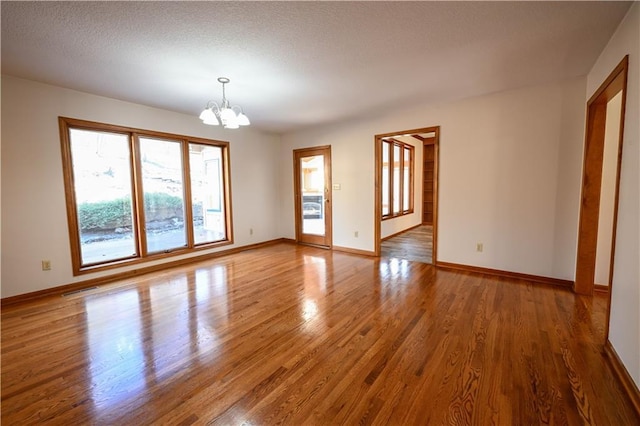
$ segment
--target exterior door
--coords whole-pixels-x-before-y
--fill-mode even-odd
[[[294,180],[296,227],[296,239],[298,243],[314,245],[330,248],[332,244],[331,185],[331,153],[330,146],[294,150]]]

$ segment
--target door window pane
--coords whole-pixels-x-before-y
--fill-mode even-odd
[[[324,210],[325,198],[324,191],[325,187],[324,176],[324,155],[302,157],[300,166],[301,174],[300,178],[302,193],[302,198],[303,234],[325,235],[325,223]]]
[[[144,198],[145,229],[148,253],[160,252],[187,246],[186,231],[184,220],[184,196],[181,146],[181,142],[147,138],[140,138],[140,150],[142,170],[142,183]]]
[[[194,243],[199,244],[226,240],[226,227],[224,201],[222,151],[221,147],[190,143],[189,148],[191,192],[193,219]]]
[[[128,135],[71,128],[69,134],[73,173],[73,178],[80,247],[81,265],[88,265],[132,257],[137,255],[132,206],[132,177],[130,159],[130,147]]]

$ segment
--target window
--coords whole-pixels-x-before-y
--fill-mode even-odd
[[[414,146],[402,142],[392,138],[382,140],[382,218],[387,219],[407,214],[413,213],[413,181],[414,159]]]
[[[74,275],[103,269],[232,243],[230,216],[228,143],[64,118],[60,117],[60,124],[64,174]]]

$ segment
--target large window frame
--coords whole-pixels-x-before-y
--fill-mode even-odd
[[[381,171],[382,181],[381,190],[383,203],[382,220],[386,220],[414,213],[414,180],[415,158],[415,146],[393,138],[386,138],[381,140],[381,148],[382,152],[381,163]],[[387,202],[387,212],[384,211],[384,202],[385,198]]]
[[[89,121],[59,116],[59,124],[66,203],[73,272],[74,276],[89,273],[186,254],[202,250],[233,244],[233,236],[229,142],[213,140]],[[131,193],[131,208],[133,215],[132,231],[136,253],[126,257],[103,261],[83,262],[82,256],[81,233],[79,223],[71,135],[71,130],[80,130],[122,135],[128,137]],[[142,138],[174,142],[179,144],[182,158],[182,190],[184,229],[186,245],[158,252],[148,252],[145,233],[144,192],[142,177],[142,165],[140,146]],[[218,240],[196,243],[194,233],[194,224],[192,195],[191,154],[190,148],[194,146],[213,147],[219,148],[220,157],[216,165],[220,170],[221,179],[219,199],[219,206],[222,212],[224,234]]]

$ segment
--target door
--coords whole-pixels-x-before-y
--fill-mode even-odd
[[[615,245],[617,208],[618,202],[624,116],[628,68],[628,56],[625,57],[588,101],[587,108],[587,122],[584,153],[583,176],[579,224],[576,268],[574,289],[575,293],[590,295],[594,292],[597,254],[599,233],[601,198],[609,195],[614,198],[611,203],[612,215],[606,226],[609,251],[604,257],[609,257],[607,286],[609,290],[612,283]],[[607,120],[611,121],[612,117],[616,122],[614,128],[618,134],[614,136],[613,148],[615,161],[612,184],[606,185],[605,189],[614,194],[603,194],[603,162],[605,155],[605,145],[607,129]],[[609,103],[621,92],[621,106],[617,114],[607,117]]]
[[[330,146],[294,150],[294,178],[296,229],[296,239],[298,243],[314,245],[330,248],[332,244],[331,187],[331,155]]]

